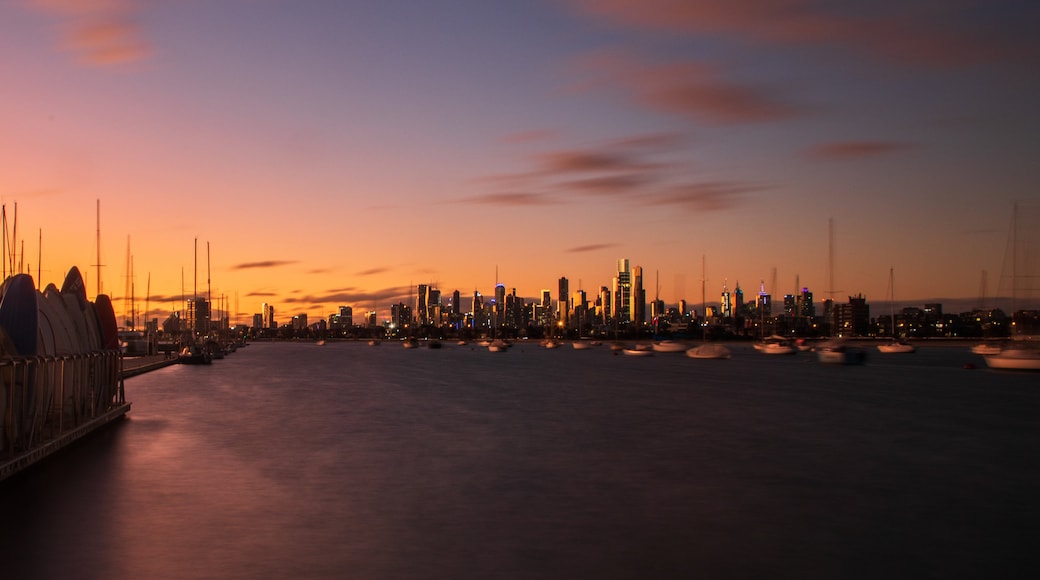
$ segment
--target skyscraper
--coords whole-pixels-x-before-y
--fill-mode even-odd
[[[635,323],[640,326],[646,321],[646,304],[645,291],[643,287],[642,267],[638,266],[634,266],[631,272],[631,307],[630,305],[631,320]]]
[[[416,306],[415,311],[416,321],[420,324],[425,324],[428,322],[427,289],[427,284],[419,284],[417,288]]]
[[[632,319],[631,312],[632,288],[629,260],[623,258],[618,260],[618,273],[617,277],[613,279],[614,289],[613,314],[615,318],[620,321],[627,321]]]
[[[733,311],[732,296],[728,289],[727,283],[724,281],[723,290],[721,296],[721,315],[725,318],[729,318],[733,316]]]
[[[569,319],[568,317],[570,309],[569,300],[569,282],[566,277],[562,277],[559,279],[558,290],[558,302],[557,319],[566,327],[568,324]]]

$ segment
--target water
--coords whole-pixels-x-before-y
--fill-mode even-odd
[[[532,343],[498,355],[473,346],[407,350],[397,345],[327,344],[253,344],[210,367],[173,366],[126,381],[131,418],[0,485],[0,574],[5,578],[360,578],[964,577],[1035,577],[1040,529],[1040,375],[963,369],[964,362],[982,363],[964,348],[926,347],[911,355],[874,355],[864,367],[824,367],[811,356],[767,357],[738,345],[730,361],[697,361],[678,354],[628,358],[605,350],[540,349]]]

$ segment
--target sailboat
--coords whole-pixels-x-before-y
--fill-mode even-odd
[[[1032,285],[1040,272],[1037,266],[1039,260],[1035,253],[1040,247],[1035,228],[1028,228],[1025,234],[1033,237],[1023,241],[1019,239],[1018,216],[1019,208],[1017,202],[1013,208],[1009,247],[1004,260],[1010,259],[1010,264],[1012,291],[1012,342],[998,353],[984,356],[984,360],[990,368],[1020,370],[1040,370],[1040,342],[1037,335],[1037,329],[1040,313],[1036,310],[1028,310],[1018,309],[1019,292],[1026,289],[1029,298],[1036,299],[1035,289]]]
[[[877,346],[878,350],[882,353],[911,353],[915,352],[916,348],[904,340],[900,340],[896,334],[896,321],[894,305],[894,269],[890,267],[890,281],[889,285],[892,328],[892,340],[886,344],[881,344]]]

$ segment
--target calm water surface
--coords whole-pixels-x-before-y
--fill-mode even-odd
[[[1035,577],[1040,568],[1040,375],[990,372],[966,348],[926,347],[911,355],[877,355],[860,367],[823,367],[811,356],[768,357],[738,345],[730,361],[696,361],[681,355],[616,356],[608,350],[542,349],[531,343],[498,355],[474,346],[408,350],[389,342],[375,349],[362,343],[296,344],[253,344],[210,367],[174,366],[126,381],[133,410],[127,420],[0,486],[0,576],[7,578],[721,578]]]

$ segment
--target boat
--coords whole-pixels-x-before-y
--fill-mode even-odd
[[[756,351],[765,354],[773,355],[786,354],[795,354],[798,350],[791,341],[781,336],[774,334],[753,345]]]
[[[368,346],[372,346],[373,347],[381,345],[381,341],[377,339],[372,339],[368,341]]]
[[[414,338],[407,338],[402,341],[402,346],[407,349],[413,349],[418,347],[418,341]]]
[[[913,353],[916,351],[916,347],[903,340],[896,339],[884,344],[877,345],[877,349],[882,353]]]
[[[41,293],[28,273],[13,274],[0,284],[0,480],[7,478],[99,428],[125,416],[132,406],[125,398],[117,325],[109,296],[99,293],[93,302],[88,300],[81,274],[74,266],[68,273],[61,290],[51,284]]]
[[[1040,247],[1040,238],[1036,227],[1027,228],[1022,234],[1033,237],[1020,239],[1018,220],[1019,206],[1017,202],[1013,207],[1012,219],[1007,250],[1005,257],[1005,268],[1010,267],[1010,279],[1012,295],[1012,339],[999,353],[985,355],[984,360],[989,368],[1007,370],[1040,370],[1040,311],[1019,309],[1020,292],[1026,292],[1025,298],[1035,302],[1037,290],[1033,285],[1040,276],[1035,258],[1036,252]]]
[[[1016,345],[1002,349],[999,353],[985,356],[985,361],[990,368],[1006,370],[1040,370],[1040,348],[1023,345]]]
[[[489,352],[503,352],[507,351],[510,345],[502,339],[496,339],[489,342],[487,346]]]
[[[865,361],[866,355],[866,350],[849,345],[843,341],[836,340],[823,343],[817,346],[815,350],[819,361],[826,364],[841,364],[846,365],[861,364]]]
[[[212,353],[201,345],[196,343],[192,343],[183,347],[178,357],[178,361],[182,364],[211,364],[213,360]]]
[[[671,340],[665,340],[655,341],[652,345],[652,349],[657,352],[666,353],[677,353],[684,352],[690,348],[687,345],[679,341]]]
[[[687,357],[698,359],[729,359],[732,355],[730,349],[720,344],[710,343],[707,343],[685,350]]]
[[[580,340],[572,343],[573,350],[585,350],[590,349],[596,345],[592,343],[595,341],[586,341]]]
[[[1002,342],[988,341],[990,342],[985,342],[974,345],[970,349],[973,354],[982,355],[995,355],[1000,353],[1004,348]]]
[[[917,349],[905,340],[897,337],[896,332],[896,322],[894,302],[894,269],[890,267],[890,303],[892,330],[892,338],[889,343],[876,345],[879,352],[891,354],[896,353],[914,353]]]
[[[652,345],[642,344],[637,344],[630,348],[625,348],[621,351],[626,355],[633,356],[640,356],[644,357],[648,356],[652,356],[655,352]]]
[[[542,341],[541,345],[547,349],[556,349],[561,345],[560,342],[552,339],[549,339]]]

